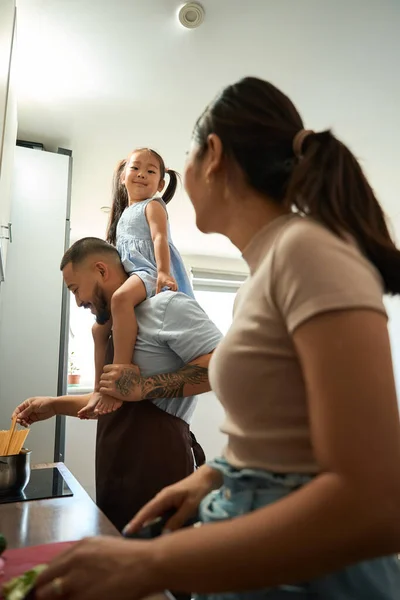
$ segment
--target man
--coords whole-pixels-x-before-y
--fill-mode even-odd
[[[135,309],[138,325],[138,336],[131,365],[108,365],[102,377],[100,392],[124,401],[121,408],[112,413],[98,417],[96,448],[96,488],[97,504],[120,531],[141,507],[163,488],[189,475],[194,469],[193,453],[198,467],[204,460],[204,454],[188,427],[197,402],[196,395],[209,391],[208,366],[211,355],[222,335],[196,301],[181,293],[166,291],[145,301]],[[78,306],[90,309],[99,322],[106,322],[110,317],[111,297],[127,278],[116,249],[102,240],[95,238],[84,238],[73,245],[65,254],[61,263],[61,270],[68,289],[74,294]],[[27,425],[57,415],[75,416],[89,401],[91,394],[82,396],[66,396],[55,398],[31,398],[20,405],[14,413],[22,424]],[[110,339],[106,364],[112,362],[112,340]]]

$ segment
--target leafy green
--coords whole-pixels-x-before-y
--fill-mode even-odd
[[[46,569],[48,565],[39,565],[19,576],[12,579],[3,586],[3,590],[4,600],[23,600],[29,592],[35,585],[38,575]]]

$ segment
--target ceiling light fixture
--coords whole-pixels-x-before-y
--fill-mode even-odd
[[[205,14],[204,8],[200,4],[196,2],[186,2],[180,9],[178,13],[178,17],[180,22],[185,28],[192,29],[199,27],[203,23]]]
[[[111,207],[109,206],[104,206],[100,207],[100,210],[105,213],[110,213],[111,209]]]

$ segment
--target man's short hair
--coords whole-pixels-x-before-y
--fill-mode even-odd
[[[105,254],[113,257],[119,260],[119,255],[115,247],[100,238],[92,237],[85,237],[75,242],[65,253],[61,261],[60,270],[63,271],[67,264],[72,263],[73,266],[81,263],[91,255],[98,254]]]

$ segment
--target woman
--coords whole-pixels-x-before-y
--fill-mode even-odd
[[[179,508],[166,527],[173,531],[200,507],[201,521],[218,523],[181,531],[147,542],[96,539],[83,542],[52,565],[39,579],[39,598],[63,597],[85,600],[139,598],[164,588],[192,592],[211,598],[365,600],[394,600],[400,591],[400,566],[393,553],[400,551],[400,429],[383,293],[400,294],[400,254],[390,238],[382,210],[352,153],[328,131],[317,133],[304,130],[301,118],[290,100],[271,84],[249,77],[228,88],[207,108],[197,123],[185,171],[185,185],[196,212],[197,225],[201,231],[223,233],[241,250],[252,274],[238,294],[232,327],[214,355],[210,371],[211,383],[227,414],[224,430],[229,436],[223,458],[205,466],[185,480],[163,491],[135,517],[127,528],[132,531],[170,507]],[[103,375],[101,392],[117,396],[114,376]]]

